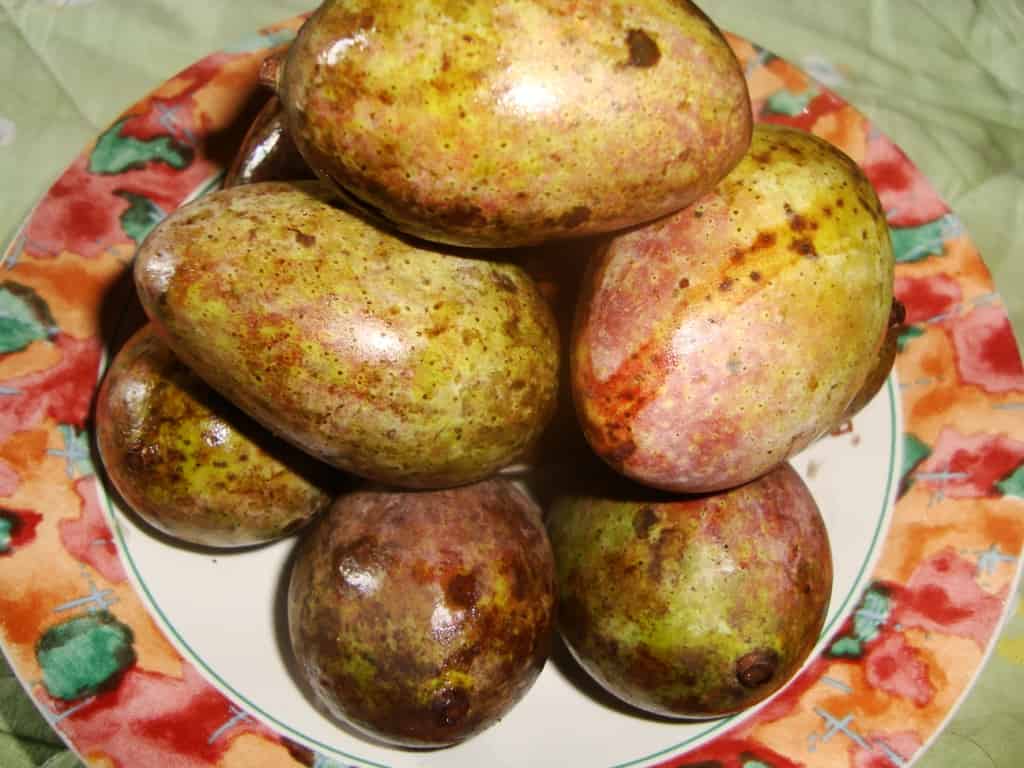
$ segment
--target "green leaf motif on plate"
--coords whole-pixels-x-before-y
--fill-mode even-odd
[[[13,521],[6,517],[0,515],[0,552],[5,552],[9,551],[11,547],[13,528]]]
[[[116,190],[114,194],[128,201],[130,205],[120,216],[121,229],[139,245],[147,237],[150,232],[166,215],[162,209],[147,197],[124,190]]]
[[[90,155],[88,170],[92,173],[108,175],[119,174],[131,170],[140,169],[150,162],[162,162],[177,170],[182,170],[191,163],[193,155],[192,149],[177,142],[170,136],[164,135],[146,140],[142,140],[129,136],[122,136],[121,130],[129,118],[124,118],[116,123],[100,136]]]
[[[1024,499],[1024,463],[1011,472],[1011,473],[995,484],[996,488],[1005,496],[1012,496]]]
[[[910,433],[904,433],[903,464],[901,470],[901,484],[899,493],[901,497],[909,490],[913,483],[912,473],[918,465],[932,453],[931,448],[914,435]]]
[[[903,352],[909,343],[913,340],[925,334],[925,330],[919,326],[907,326],[899,332],[897,340],[898,351]]]
[[[808,106],[820,93],[818,89],[812,87],[802,93],[795,93],[787,89],[783,89],[773,94],[767,101],[766,110],[771,113],[793,117],[802,114],[807,110]]]
[[[85,476],[95,474],[95,469],[92,463],[92,456],[89,433],[85,431],[78,431],[75,427],[65,424],[60,424],[59,429],[64,445],[63,449],[48,449],[48,454],[64,459],[68,478],[73,479],[77,476]]]
[[[865,594],[860,607],[855,611],[853,621],[854,636],[860,641],[862,645],[872,641],[878,636],[880,629],[888,619],[891,606],[891,601],[887,593],[877,587],[871,587]]]
[[[948,214],[938,219],[917,227],[899,228],[889,228],[896,263],[913,263],[944,252],[945,240],[961,235],[963,231],[963,225],[955,216]]]
[[[79,699],[96,693],[135,662],[132,630],[108,612],[101,611],[88,615],[77,617],[48,629],[36,644],[36,658],[43,672],[43,685],[52,697],[66,700]]]
[[[862,645],[856,638],[848,636],[842,636],[829,648],[828,653],[834,657],[859,658],[863,651]]]
[[[4,281],[0,286],[0,355],[22,350],[34,341],[47,339],[57,332],[56,324],[47,304],[33,289],[11,281]]]
[[[891,599],[885,588],[877,584],[868,588],[852,616],[852,632],[840,636],[828,649],[828,654],[833,657],[858,658],[862,655],[865,645],[877,638],[882,627],[888,619],[891,611]]]

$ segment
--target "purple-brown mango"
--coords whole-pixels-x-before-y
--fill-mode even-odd
[[[443,746],[462,741],[494,724],[527,693],[546,662],[554,629],[554,562],[538,506],[509,480],[495,479],[444,491],[416,492],[363,491],[341,497],[304,539],[291,576],[288,598],[289,633],[300,669],[317,696],[336,717],[387,743],[416,747]]]
[[[751,138],[751,106],[741,67],[719,30],[689,0],[584,0],[573,3],[549,0],[463,0],[430,4],[408,0],[326,0],[300,31],[285,60],[279,90],[291,133],[310,166],[371,213],[414,235],[451,244],[501,247],[611,231],[662,216],[687,204],[711,188],[741,157]]]
[[[283,112],[279,99],[275,96],[271,96],[252,122],[232,163],[226,174],[223,185],[226,188],[244,184],[266,181],[287,181],[313,178],[314,174],[305,162],[285,128]]]
[[[141,518],[164,533],[187,543],[219,547],[240,547],[271,541],[295,532],[331,503],[341,475],[272,435],[213,391],[172,354],[149,324],[138,331],[117,354],[105,375],[96,402],[96,438],[106,473],[119,494]]]
[[[447,487],[480,480],[524,456],[540,436],[554,409],[559,365],[558,334],[551,311],[526,273],[516,265],[456,255],[373,227],[357,215],[329,203],[330,193],[318,182],[248,184],[213,193],[173,213],[153,230],[136,257],[135,276],[142,305],[176,354],[222,394],[265,426],[323,461],[373,480],[405,487]]]
[[[813,135],[786,128],[758,125],[749,153],[716,189],[691,206],[650,225],[614,237],[604,253],[593,260],[580,297],[571,350],[572,388],[583,430],[596,453],[617,470],[642,483],[670,491],[701,492],[735,486],[756,477],[794,455],[838,423],[878,361],[892,306],[894,262],[887,224],[875,191],[855,163],[839,150]]]
[[[567,496],[555,502],[547,522],[557,567],[560,631],[575,658],[594,680],[623,701],[652,714],[680,718],[709,718],[735,713],[765,699],[792,678],[813,649],[825,620],[832,584],[832,560],[825,526],[813,498],[797,473],[787,463],[755,481],[735,489],[710,495],[683,497],[656,496],[634,486],[633,493]]]

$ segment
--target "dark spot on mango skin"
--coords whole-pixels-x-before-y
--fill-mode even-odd
[[[458,574],[449,581],[445,589],[445,601],[449,607],[462,610],[469,609],[476,605],[480,595],[476,576],[472,573]]]
[[[296,241],[301,245],[305,247],[311,247],[315,246],[317,241],[315,236],[293,229]]]
[[[514,294],[518,292],[517,286],[512,279],[502,272],[494,271],[492,273],[492,277],[495,284],[500,290]]]
[[[749,278],[754,282],[758,282],[762,279],[762,275],[756,270],[750,273]]]
[[[472,204],[455,202],[437,213],[437,219],[444,224],[456,227],[482,226],[487,222],[487,218],[481,208]]]
[[[769,681],[774,675],[779,663],[779,655],[772,649],[758,649],[745,655],[738,660],[736,666],[736,676],[741,685],[746,688],[755,688]]]
[[[557,219],[557,224],[567,229],[573,229],[587,222],[591,217],[591,211],[588,207],[580,205],[572,208]]]
[[[627,34],[627,44],[629,51],[629,57],[628,62],[630,66],[641,68],[647,68],[655,66],[661,58],[660,50],[654,40],[642,29],[631,29]]]
[[[725,278],[718,286],[719,290],[723,292],[727,292],[731,290],[735,281],[731,278]]]
[[[648,538],[651,528],[659,521],[659,517],[653,508],[649,506],[645,506],[636,512],[633,518],[633,528],[638,538],[643,539]]]
[[[801,238],[793,241],[790,246],[791,250],[808,259],[816,259],[818,255],[812,240],[808,238]]]
[[[800,214],[795,214],[790,221],[790,228],[795,232],[803,232],[807,230],[814,230],[818,229],[818,224],[812,220],[808,219]]]

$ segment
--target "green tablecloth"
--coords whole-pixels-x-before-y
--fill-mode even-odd
[[[1020,0],[844,0],[830,4],[816,0],[703,0],[702,7],[722,26],[747,37],[803,66],[866,113],[910,155],[964,222],[992,270],[1020,339],[1024,324],[1024,186],[1024,2]],[[0,243],[10,236],[33,203],[88,141],[128,105],[202,55],[251,35],[261,26],[309,9],[315,0],[0,0]],[[1024,616],[1014,609],[980,681],[942,736],[917,764],[926,768],[1018,768],[1024,752]],[[0,767],[71,766],[78,764],[32,707],[4,664],[0,669]]]

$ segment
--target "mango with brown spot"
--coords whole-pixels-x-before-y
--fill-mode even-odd
[[[594,260],[581,292],[571,349],[571,378],[577,410],[589,443],[611,466],[640,482],[669,491],[699,492],[732,487],[755,478],[794,455],[838,423],[878,362],[892,307],[893,257],[886,221],[874,189],[855,163],[833,146],[809,134],[782,127],[757,126],[749,153],[716,189],[691,206],[650,225],[620,235]]]
[[[172,354],[149,324],[138,331],[117,354],[105,376],[96,400],[96,440],[107,476],[127,504],[147,523],[182,542],[215,547],[242,547],[271,541],[296,532],[330,504],[342,483],[343,475],[273,436],[213,391]]]
[[[529,277],[518,266],[460,255],[378,229],[356,215],[329,202],[330,193],[317,182],[263,182],[213,193],[177,211],[155,228],[136,256],[135,276],[143,306],[177,355],[215,388],[265,426],[321,460],[370,479],[407,487],[446,487],[480,480],[525,455],[540,435],[554,408],[559,363],[558,334],[551,312]]]
[[[496,479],[444,491],[402,492],[367,490],[342,497],[302,542],[289,583],[288,616],[292,646],[304,678],[332,715],[387,743],[410,747],[437,747],[458,743],[490,727],[527,694],[547,659],[554,626],[554,563],[539,509],[529,497],[508,480]]]
[[[791,679],[814,648],[825,619],[832,586],[832,562],[827,533],[817,505],[798,474],[787,463],[753,482],[726,492],[701,496],[670,496],[622,482],[593,493],[563,496],[554,503],[547,523],[556,559],[560,631],[575,658],[594,680],[619,699],[646,712],[673,718],[709,718],[740,712],[771,695]]]
[[[750,141],[751,108],[743,72],[718,28],[688,0],[463,0],[429,3],[412,0],[327,0],[303,26],[282,67],[279,89],[290,131],[310,165],[365,211],[414,235],[451,244],[501,247],[612,231],[671,213],[709,190],[739,160]]]

